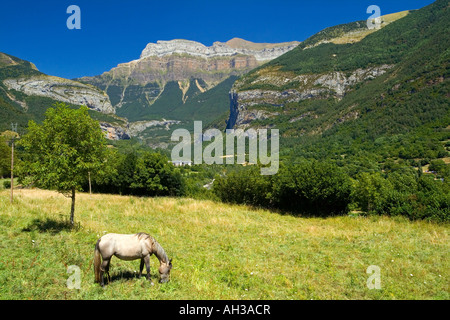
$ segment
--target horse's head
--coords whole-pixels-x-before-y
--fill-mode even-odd
[[[172,268],[172,259],[170,259],[169,262],[161,263],[159,268],[160,278],[160,283],[165,283],[169,281],[170,276],[170,272]]]

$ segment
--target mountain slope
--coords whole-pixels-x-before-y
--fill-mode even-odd
[[[29,120],[35,120],[39,121],[44,119],[45,110],[56,102],[64,102],[76,107],[82,105],[89,106],[91,115],[98,120],[107,121],[115,123],[123,121],[112,116],[114,110],[107,95],[96,87],[71,80],[65,79],[44,74],[37,70],[33,63],[18,58],[4,53],[0,53],[0,131],[11,129],[11,123],[17,123],[21,132],[27,125]]]
[[[346,154],[354,154],[365,150],[384,156],[400,156],[405,158],[432,157],[443,156],[447,154],[441,142],[449,138],[449,57],[449,22],[448,1],[437,1],[431,5],[413,12],[375,32],[370,33],[357,42],[338,44],[329,41],[347,29],[360,28],[362,22],[330,28],[310,38],[293,50],[247,74],[236,81],[232,90],[232,100],[228,127],[277,127],[284,138],[282,142],[290,154],[319,157],[340,157]]]

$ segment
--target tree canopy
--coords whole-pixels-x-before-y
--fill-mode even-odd
[[[80,190],[88,178],[89,172],[94,173],[99,170],[104,160],[106,147],[106,139],[98,123],[89,116],[87,107],[83,106],[78,109],[72,109],[64,103],[56,103],[54,108],[49,108],[46,113],[46,117],[41,126],[31,120],[29,123],[28,132],[19,143],[26,150],[20,172],[26,174],[28,182],[36,186],[56,190],[66,195],[71,195],[72,201],[70,220],[73,225],[74,219],[75,191]]]

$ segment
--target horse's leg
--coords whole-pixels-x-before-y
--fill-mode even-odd
[[[152,280],[151,282],[150,267],[150,255],[148,255],[143,258],[143,259],[145,263],[146,267],[147,275],[147,280],[149,280],[152,286],[153,284]]]
[[[101,285],[103,288],[104,284],[104,272],[106,271],[108,276],[109,272],[109,268],[110,258],[108,259],[103,259],[100,269],[100,273]]]
[[[110,267],[110,264],[111,260],[109,258],[108,263],[106,267],[106,272],[108,281],[108,285],[111,281],[111,279],[109,271]]]
[[[145,261],[144,263],[144,258],[141,258],[140,264],[139,275],[139,279],[142,275],[142,273],[144,265]]]

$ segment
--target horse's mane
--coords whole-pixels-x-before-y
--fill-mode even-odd
[[[169,259],[163,248],[161,246],[154,238],[150,236],[150,237],[152,241],[153,247],[155,251],[155,255],[160,258],[163,262],[168,263],[169,261]]]
[[[153,250],[154,250],[154,254],[161,260],[164,262],[169,262],[169,259],[163,248],[161,246],[156,240],[155,238],[144,232],[140,232],[135,235],[139,238],[137,239],[142,239],[144,240],[149,239],[152,244]]]
[[[139,238],[137,239],[142,239],[144,240],[150,237],[150,235],[144,232],[140,232],[135,235]]]

